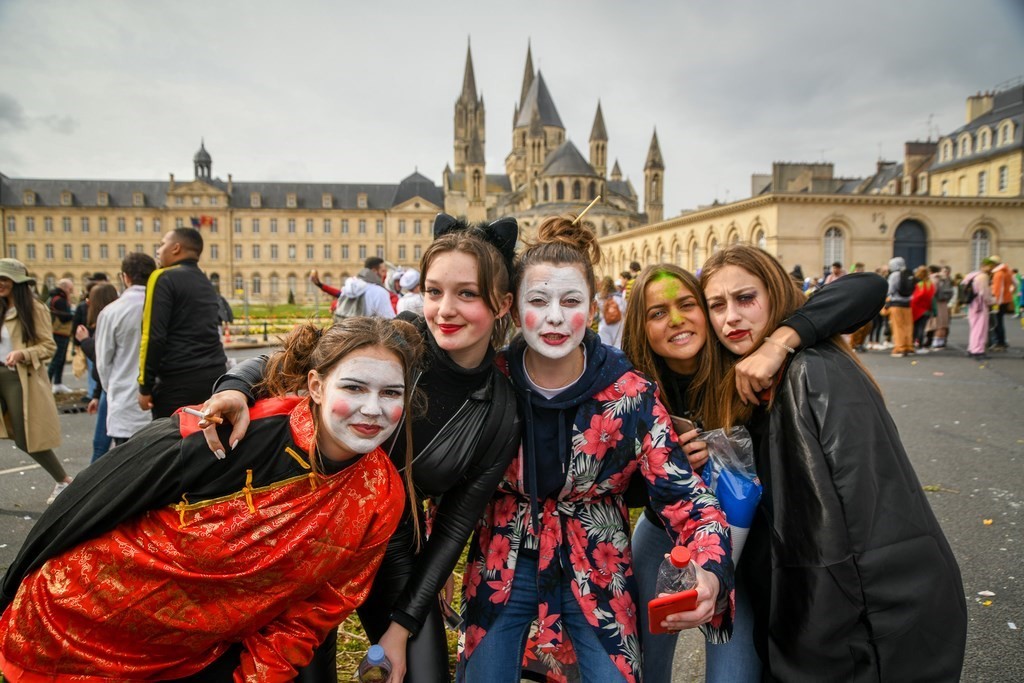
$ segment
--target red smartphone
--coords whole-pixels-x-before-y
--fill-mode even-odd
[[[695,588],[677,593],[656,598],[648,602],[649,629],[654,634],[663,634],[669,632],[661,627],[661,622],[669,615],[695,609],[697,601],[697,592]]]

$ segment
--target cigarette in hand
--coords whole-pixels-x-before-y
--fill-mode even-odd
[[[198,410],[188,407],[183,407],[182,412],[195,416],[201,419],[214,424],[223,424],[223,419],[216,416],[209,416]]]

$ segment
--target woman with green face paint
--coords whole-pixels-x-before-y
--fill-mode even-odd
[[[648,266],[635,281],[624,315],[623,350],[636,369],[658,384],[662,400],[671,415],[688,419],[709,430],[723,425],[724,417],[716,413],[716,395],[733,389],[721,380],[726,374],[717,354],[708,352],[708,345],[718,342],[709,332],[707,305],[697,279],[687,271],[670,263]],[[839,333],[864,316],[872,316],[884,296],[876,281],[854,273],[824,288],[775,332],[772,343],[764,344],[736,366],[736,390],[750,402],[756,402],[758,392],[770,386],[788,354],[786,347],[810,346]],[[646,602],[653,599],[658,568],[672,544],[660,520],[647,506],[637,523],[632,539],[634,572],[640,589],[640,614],[644,682],[653,683],[670,682],[677,634],[652,635],[647,620]],[[736,610],[732,640],[726,644],[706,643],[706,682],[753,682],[761,680],[761,665],[754,648],[750,607],[742,583],[735,587]],[[695,471],[700,472],[709,455],[697,428],[675,434]]]

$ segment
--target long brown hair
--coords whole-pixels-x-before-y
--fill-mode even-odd
[[[88,296],[88,312],[86,324],[87,328],[91,331],[95,330],[99,313],[108,305],[119,298],[116,288],[112,284],[100,283],[90,289]]]
[[[648,303],[646,296],[646,286],[667,278],[678,280],[697,300],[704,318],[708,337],[714,334],[710,323],[706,301],[699,283],[695,276],[681,267],[666,262],[646,267],[635,280],[626,309],[622,350],[635,368],[658,384],[661,401],[671,413],[679,414],[688,411],[700,419],[707,428],[721,427],[721,417],[715,412],[713,403],[707,400],[709,393],[717,385],[723,373],[721,354],[709,351],[710,338],[697,353],[697,370],[692,379],[687,394],[687,406],[671,406],[663,379],[669,370],[665,359],[652,349],[646,329]]]
[[[524,272],[529,266],[538,264],[575,265],[580,267],[585,277],[591,300],[596,292],[596,284],[594,268],[601,260],[600,246],[592,229],[581,223],[574,223],[577,217],[571,213],[566,215],[549,217],[543,220],[537,230],[537,237],[516,259],[513,278],[513,293],[517,294]]]
[[[726,266],[736,266],[743,269],[761,281],[766,290],[768,302],[768,321],[760,337],[754,339],[751,348],[743,357],[752,354],[770,334],[805,304],[806,298],[793,279],[773,256],[756,247],[741,244],[730,246],[712,255],[704,264],[700,279],[701,287],[705,289],[711,277]],[[720,341],[715,329],[709,336],[716,354],[722,357],[722,367],[729,369],[711,399],[714,404],[713,410],[722,418],[724,428],[749,421],[753,408],[743,403],[735,389],[735,363],[742,358],[731,353]],[[871,375],[839,335],[826,342],[835,346],[849,357],[865,374],[878,390],[877,384]],[[767,407],[773,407],[775,391]]]
[[[304,323],[293,330],[283,342],[283,349],[272,355],[268,362],[263,380],[254,388],[254,392],[280,396],[308,391],[308,373],[314,369],[325,378],[336,365],[352,352],[365,347],[380,347],[394,354],[401,361],[405,382],[404,405],[405,459],[403,470],[409,503],[418,543],[420,534],[412,472],[413,451],[411,426],[412,412],[420,403],[414,398],[418,393],[414,386],[414,378],[422,350],[422,339],[415,326],[400,320],[386,320],[376,317],[350,317],[341,320],[325,330],[312,323]],[[311,467],[317,471],[316,446],[320,431],[320,413],[311,405],[311,412],[314,428],[314,438],[308,453]]]
[[[504,316],[498,317],[504,297],[510,292],[511,275],[504,259],[497,248],[472,232],[467,224],[465,229],[447,233],[435,239],[424,252],[420,262],[421,283],[425,284],[431,264],[440,255],[450,252],[459,252],[474,257],[477,263],[477,280],[478,288],[488,308],[496,318],[491,336],[491,346],[497,349],[504,345],[511,322],[511,317],[507,312]]]

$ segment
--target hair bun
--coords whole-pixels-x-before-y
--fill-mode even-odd
[[[589,259],[592,265],[600,264],[601,252],[595,233],[584,221],[574,223],[578,217],[570,215],[553,216],[546,219],[538,226],[536,245],[551,244],[561,244],[580,252]]]

